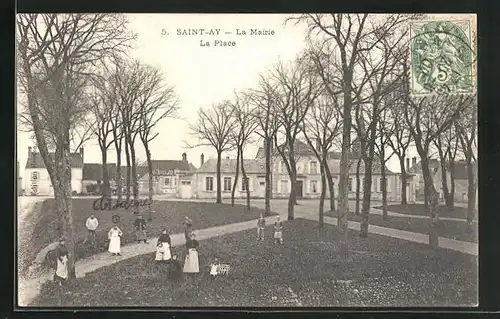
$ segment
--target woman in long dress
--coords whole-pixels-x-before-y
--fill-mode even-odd
[[[58,247],[56,253],[56,260],[57,264],[56,271],[54,275],[54,281],[58,282],[59,286],[67,280],[68,276],[68,268],[67,264],[68,260],[68,253],[67,249],[65,245],[65,239],[61,239]]]
[[[167,262],[171,260],[171,248],[170,250],[171,239],[166,230],[163,230],[162,235],[158,238],[157,249],[155,260],[160,262],[161,261],[167,261]]]
[[[187,251],[188,253],[185,260],[183,271],[185,273],[199,273],[199,262],[197,248],[198,250],[199,244],[195,238],[195,234],[193,233],[192,232],[187,241],[186,244]]]
[[[123,232],[115,225],[108,233],[109,245],[108,251],[114,256],[116,255],[121,256],[121,237],[123,236]]]

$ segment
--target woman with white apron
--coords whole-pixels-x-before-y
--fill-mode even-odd
[[[171,255],[171,251],[170,247],[171,241],[170,236],[168,235],[166,230],[163,230],[162,235],[159,237],[157,245],[157,252],[155,258],[155,260],[159,262],[162,261],[170,261],[172,257]]]
[[[195,234],[193,233],[192,232],[187,241],[186,244],[187,251],[188,253],[186,257],[184,266],[183,271],[185,273],[199,273],[199,265],[198,254],[197,250],[199,246],[199,244],[195,239]]]
[[[54,275],[54,281],[58,282],[59,286],[60,285],[68,279],[68,264],[67,266],[68,258],[68,253],[67,249],[65,245],[65,239],[60,239],[60,242],[58,247],[57,248],[57,253],[56,260],[57,264],[56,271]]]
[[[121,237],[123,236],[123,232],[115,225],[108,233],[109,245],[108,251],[114,256],[116,255],[121,256]]]

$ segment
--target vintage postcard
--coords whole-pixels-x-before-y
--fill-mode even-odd
[[[167,309],[198,307],[469,307],[478,305],[477,81],[476,16],[472,14],[137,14],[24,14],[16,16],[17,118],[17,306],[61,308],[98,307],[160,307]]]

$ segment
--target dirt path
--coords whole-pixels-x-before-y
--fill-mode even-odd
[[[35,256],[37,252],[33,250],[33,245],[31,245],[31,238],[36,222],[41,211],[42,202],[46,199],[43,197],[30,197],[20,196],[18,199],[17,224],[17,239],[18,261],[18,275],[24,276],[26,275],[23,271]]]

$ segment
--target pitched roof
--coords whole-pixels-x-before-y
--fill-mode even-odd
[[[465,161],[456,161],[453,168],[454,172],[454,179],[463,180],[467,180],[467,165]],[[431,174],[436,174],[441,167],[441,162],[437,159],[429,159],[429,167],[431,171]],[[409,173],[418,174],[422,172],[421,166],[421,162],[417,162],[414,166],[410,167]],[[473,168],[476,176],[477,168],[477,163],[473,163]]]
[[[42,157],[40,153],[38,153],[32,152],[28,157],[25,168],[27,169],[34,168],[41,168],[45,169],[46,167]],[[83,166],[83,161],[82,157],[80,153],[72,153],[70,154],[71,158],[71,167],[74,168],[82,168]],[[54,153],[49,153],[49,157],[53,160],[54,160]]]
[[[440,166],[440,164],[439,160],[430,158],[432,159],[429,159],[429,167],[431,171],[432,174],[437,172],[437,171]],[[421,161],[420,161],[415,164],[416,165],[411,166],[408,172],[411,173],[417,174],[422,172],[421,165]]]
[[[265,164],[264,160],[260,159],[244,159],[243,161],[246,174],[247,173],[265,173]],[[236,173],[236,159],[221,159],[221,173]],[[199,168],[197,172],[204,173],[215,173],[217,170],[217,159],[209,159]]]
[[[302,141],[297,139],[295,142],[294,150],[296,155],[301,156],[299,155],[306,156],[315,156],[315,153],[311,147],[306,143]],[[340,159],[341,153],[339,152],[331,151],[329,152],[328,153],[328,158],[331,159]],[[265,151],[263,147],[259,147],[255,158],[258,159],[265,158]],[[274,156],[279,156],[279,152],[275,151],[273,153]],[[357,158],[354,153],[351,153],[351,158]],[[284,148],[284,144],[279,147]]]
[[[102,171],[102,164],[98,163],[84,163],[83,165],[82,178],[84,181],[101,181],[103,180]],[[116,164],[114,163],[109,163],[107,164],[109,179],[114,180],[116,173]]]
[[[331,160],[327,162],[332,173],[333,174],[338,174],[340,171],[340,162],[337,160]],[[381,170],[382,166],[380,162],[381,161],[375,160],[372,165],[372,175],[381,175]],[[357,158],[356,160],[352,160],[350,163],[349,169],[349,173],[350,175],[354,175],[356,174],[357,166]],[[365,168],[364,162],[362,159],[360,165],[360,171],[359,169],[360,174],[364,174]],[[385,165],[385,174],[388,175],[397,175],[397,173],[395,173],[389,169]]]

